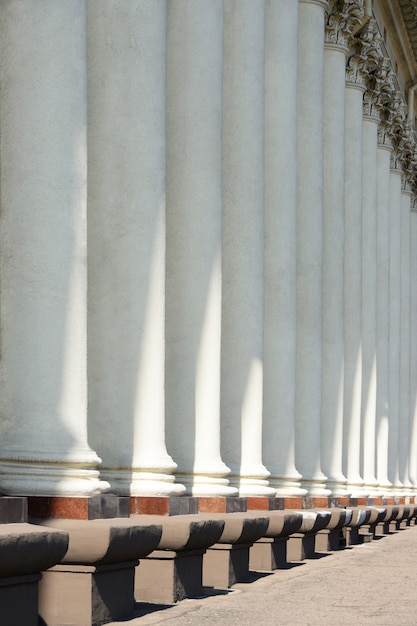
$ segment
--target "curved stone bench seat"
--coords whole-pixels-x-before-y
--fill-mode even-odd
[[[252,545],[266,533],[270,522],[267,514],[263,512],[255,513],[251,512],[245,513],[236,512],[224,514],[200,514],[209,517],[218,517],[224,520],[224,529],[217,543],[210,547],[205,554],[203,564],[203,584],[208,587],[223,588],[228,588],[239,582],[247,580],[249,575],[249,552]]]
[[[48,626],[58,626],[64,623],[80,626],[94,626],[132,615],[135,602],[134,595],[134,577],[138,559],[148,555],[159,543],[162,532],[162,527],[151,523],[141,525],[125,518],[115,518],[89,521],[53,519],[40,521],[44,528],[65,530],[69,536],[68,550],[59,564],[45,571],[40,585],[39,606],[39,613]]]
[[[287,561],[287,543],[289,536],[299,531],[303,522],[303,515],[302,511],[288,510],[278,510],[266,512],[260,511],[251,513],[255,515],[266,515],[269,520],[269,524],[264,536],[256,541],[250,549],[250,570],[271,571],[286,565]]]
[[[371,540],[372,538],[367,530],[360,530],[365,526],[369,524],[372,512],[371,507],[353,507],[350,509],[352,513],[351,518],[344,527],[343,530],[345,541],[347,546],[360,544],[367,540]]]
[[[373,506],[369,507],[363,507],[370,511],[369,520],[368,518],[367,522],[360,531],[359,534],[365,538],[365,542],[367,539],[372,540],[378,536],[378,529],[383,522],[387,515],[387,511],[386,507],[378,506]],[[368,532],[371,538],[367,537]]]
[[[385,517],[382,523],[383,533],[388,534],[395,531],[397,527],[397,521],[402,512],[399,507],[399,505],[387,505],[386,508],[387,512]]]
[[[68,544],[68,534],[64,532],[39,528],[27,523],[12,523],[0,525],[0,623],[4,626],[19,624],[27,626],[38,626],[38,584],[41,578],[40,572],[60,562],[67,550]]]
[[[316,537],[318,533],[326,528],[333,518],[330,510],[309,509],[307,510],[302,510],[303,520],[300,529],[295,533],[290,536],[287,545],[287,557],[288,561],[301,561],[307,558],[312,558],[316,553]]]
[[[219,541],[225,526],[224,516],[208,516],[192,514],[174,516],[136,515],[129,518],[139,523],[156,523],[162,526],[162,535],[158,547],[136,568],[135,587],[135,596],[137,601],[142,601],[158,603],[172,603],[187,598],[203,595],[203,556],[208,547]]]
[[[352,509],[338,508],[324,510],[330,513],[330,518],[325,528],[318,531],[316,537],[315,550],[318,552],[323,552],[338,550],[345,546],[345,539],[343,533],[343,528],[351,521],[353,514]]]

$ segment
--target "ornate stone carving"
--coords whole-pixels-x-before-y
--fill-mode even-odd
[[[353,30],[360,25],[364,15],[363,0],[331,0],[326,11],[325,43],[343,47],[347,52],[352,36]]]
[[[370,19],[352,40],[347,60],[346,69],[346,81],[350,84],[355,84],[364,87],[373,87],[369,83],[368,79],[375,71],[383,58],[382,40],[375,19]]]
[[[403,166],[402,189],[407,192],[416,194],[417,190],[417,146],[415,134],[410,124],[407,124],[406,137],[409,137],[409,142],[403,154]]]

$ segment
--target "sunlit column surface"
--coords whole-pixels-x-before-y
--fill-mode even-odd
[[[225,0],[223,91],[223,235],[221,377],[221,444],[222,456],[232,471],[231,483],[238,488],[241,496],[274,494],[275,490],[268,487],[268,472],[262,462],[262,397],[263,375],[263,267],[264,232],[264,68],[265,46],[265,0]]]
[[[1,303],[2,351],[1,368],[1,490],[12,494],[61,495],[91,495],[107,489],[109,485],[99,479],[97,468],[100,460],[87,444],[87,247],[86,198],[87,154],[86,137],[87,115],[86,70],[86,0],[46,0],[41,3],[12,0],[1,5],[0,15],[1,85],[0,102],[2,159],[1,164],[1,270],[2,288]]]
[[[401,193],[402,173],[400,169],[391,169],[390,178],[390,212],[389,235],[389,384],[388,388],[389,400],[389,415],[388,468],[388,478],[395,491],[402,487],[399,472],[399,440],[400,418],[400,361],[401,339],[401,208],[402,195]],[[384,476],[380,476],[381,483]]]
[[[321,470],[320,450],[322,367],[322,327],[323,195],[323,112],[324,48],[324,12],[327,2],[299,0],[297,124],[297,275],[297,317],[296,384],[296,434],[295,447],[297,468],[303,476],[302,485],[313,495],[325,495],[329,493],[325,486],[326,477]]]
[[[181,493],[185,488],[174,483],[175,464],[166,452],[164,427],[165,289],[165,118],[166,0],[124,0],[90,0],[88,4],[88,192],[89,256],[89,428],[92,442],[103,458],[104,474],[115,492],[128,495]]]
[[[178,464],[178,477],[194,495],[224,495],[237,492],[228,483],[229,468],[222,462],[220,455],[220,362],[222,263],[221,256],[222,234],[222,103],[223,35],[223,0],[176,0],[168,3],[167,52],[167,249],[166,318],[167,340],[166,379],[167,442],[169,450]]]
[[[265,64],[265,319],[264,342],[264,394],[263,399],[264,421],[263,443],[265,464],[271,473],[270,482],[277,490],[278,495],[295,495],[307,492],[300,489],[300,476],[295,467],[295,408],[296,312],[296,203],[297,181],[296,132],[297,73],[297,33],[298,3],[291,0],[266,0]]]
[[[390,163],[391,147],[380,142],[377,151],[377,204],[376,281],[376,400],[375,408],[376,466],[376,476],[380,489],[386,490],[389,486],[388,473],[389,419],[390,414],[389,405],[389,342],[390,320],[390,180]],[[364,461],[365,467],[368,463],[366,448],[365,447]],[[371,466],[367,470],[371,477]],[[369,443],[365,440],[365,446]]]
[[[410,460],[417,457],[410,455],[410,409],[411,405],[410,388],[410,330],[411,320],[410,297],[410,206],[412,197],[411,192],[410,181],[403,175],[403,187],[401,195],[400,214],[400,232],[401,276],[400,280],[401,288],[400,355],[400,396],[399,429],[398,461],[399,465],[399,479],[405,491],[409,491],[412,486],[410,478]]]
[[[410,307],[411,311],[410,324],[410,429],[410,479],[414,488],[417,488],[417,315],[413,314],[417,309],[417,200],[415,196],[411,199],[410,228]]]
[[[345,213],[344,209],[345,197],[345,102],[346,58],[353,28],[360,24],[363,14],[358,5],[331,1],[326,13],[324,64],[324,194],[323,217],[323,362],[322,385],[321,448],[322,468],[327,477],[327,486],[334,495],[346,495],[346,479],[342,470],[343,432],[344,368],[344,273]]]
[[[361,448],[362,466],[362,474],[365,484],[364,491],[369,492],[375,488],[377,483],[375,475],[375,426],[376,404],[376,269],[377,258],[376,249],[377,225],[377,138],[378,118],[365,115],[363,123],[363,150],[362,163],[363,167],[362,188],[362,386],[361,419],[362,444]]]
[[[354,496],[363,484],[360,461],[361,441],[361,398],[362,376],[362,331],[361,318],[362,296],[362,161],[363,93],[365,88],[361,79],[355,70],[350,71],[348,65],[345,99],[345,215],[344,228],[345,232],[344,245],[344,402],[344,432],[343,467],[348,483],[347,488]]]

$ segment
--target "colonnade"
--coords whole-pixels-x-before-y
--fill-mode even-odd
[[[0,7],[0,245],[1,313],[0,402],[0,491],[25,495],[89,495],[108,490],[123,495],[335,495],[412,494],[417,488],[417,253],[414,120],[407,113],[405,97],[372,11],[359,0],[46,0],[42,3],[12,0]]]

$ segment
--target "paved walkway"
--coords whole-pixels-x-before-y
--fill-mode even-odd
[[[317,559],[309,560],[258,578],[250,583],[236,585],[231,591],[201,599],[183,601],[174,606],[147,613],[152,605],[137,605],[138,614],[146,614],[127,621],[113,623],[129,626],[146,626],[152,624],[211,626],[280,626],[337,625],[346,626],[353,624],[359,626],[375,624],[382,626],[400,625],[405,626],[417,626],[417,525],[372,542],[331,553]]]

